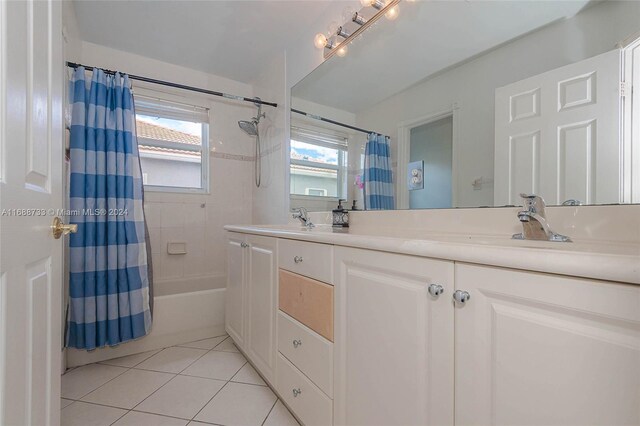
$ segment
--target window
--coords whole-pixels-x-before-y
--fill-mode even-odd
[[[346,194],[347,168],[347,137],[329,134],[306,129],[292,128],[291,135],[290,166],[290,193],[294,195],[301,195],[321,197],[345,198]]]
[[[136,95],[136,127],[144,185],[146,190],[159,191],[192,192],[208,192],[208,176],[209,172],[208,161],[208,127],[209,117],[207,108],[139,95]]]

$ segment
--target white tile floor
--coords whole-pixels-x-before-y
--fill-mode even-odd
[[[265,425],[272,426],[298,426],[297,422],[286,408],[239,351],[228,336],[220,336],[199,341],[88,365],[70,370],[62,378],[62,417],[61,422],[63,426],[159,426],[214,425],[235,426]]]

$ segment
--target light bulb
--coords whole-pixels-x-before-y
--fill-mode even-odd
[[[389,9],[388,9],[386,13],[385,12],[385,17],[390,20],[394,20],[398,17],[399,13],[399,9],[398,5],[396,5]]]
[[[337,49],[339,50],[336,51],[336,55],[340,57],[344,57],[348,53],[348,49],[347,46],[343,46]]]
[[[376,0],[360,0],[360,2],[363,7],[367,7],[372,5],[372,3]]]
[[[326,36],[321,33],[317,33],[314,39],[314,44],[316,48],[320,49],[324,48],[327,44],[328,41]]]

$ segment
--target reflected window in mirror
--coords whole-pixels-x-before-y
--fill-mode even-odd
[[[345,198],[347,191],[347,149],[348,138],[342,135],[327,133],[312,129],[292,128],[290,147],[290,190],[292,205],[305,205],[315,200],[323,202]]]

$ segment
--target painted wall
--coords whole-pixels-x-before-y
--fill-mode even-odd
[[[237,121],[255,116],[255,109],[252,105],[229,100],[188,93],[161,86],[143,85],[148,89],[158,90],[173,96],[184,96],[187,103],[191,99],[210,108],[209,136],[210,156],[210,194],[191,194],[147,191],[145,195],[145,208],[150,234],[156,295],[162,295],[226,287],[226,247],[223,226],[227,224],[246,224],[252,222],[253,191],[253,156],[254,138],[248,136],[238,128]],[[72,28],[67,35],[67,60],[110,69],[117,69],[134,74],[251,97],[254,93],[251,85],[82,41],[72,37]],[[171,241],[187,243],[187,255],[168,255],[167,243]],[[143,87],[134,81],[134,95],[136,87]],[[71,29],[74,21],[67,19]]]
[[[410,161],[424,161],[424,189],[410,191],[410,208],[452,208],[452,139],[453,125],[451,117],[440,120],[411,129],[410,134]],[[399,180],[407,177],[398,176]]]
[[[620,41],[639,30],[640,2],[604,2],[589,8],[572,18],[558,22],[487,53],[473,60],[427,80],[372,107],[357,116],[358,125],[365,128],[372,127],[392,137],[392,157],[397,160],[397,127],[400,122],[430,115],[447,110],[457,105],[459,114],[458,143],[454,148],[455,159],[454,170],[458,178],[456,190],[458,197],[458,206],[493,205],[493,184],[484,184],[481,190],[473,190],[472,181],[478,177],[493,178],[494,149],[494,108],[495,88],[611,50]]]

